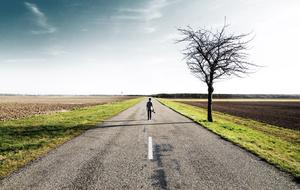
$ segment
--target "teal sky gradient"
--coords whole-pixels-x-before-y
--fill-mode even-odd
[[[53,94],[136,94],[195,92],[205,93],[207,87],[189,73],[181,54],[182,45],[174,44],[175,39],[179,38],[177,28],[189,25],[193,27],[217,28],[223,26],[225,15],[231,27],[229,32],[240,33],[254,32],[256,38],[252,41],[249,59],[255,63],[264,66],[256,73],[246,78],[229,80],[216,83],[216,93],[273,93],[296,94],[300,93],[299,77],[298,44],[300,44],[300,27],[299,23],[300,15],[300,2],[296,0],[285,1],[235,0],[224,1],[220,0],[112,0],[55,0],[30,0],[26,1],[16,0],[2,0],[0,8],[0,93]]]

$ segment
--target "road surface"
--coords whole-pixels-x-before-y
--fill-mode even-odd
[[[96,128],[89,130],[37,160],[0,182],[0,189],[36,189],[40,190],[45,189],[160,189],[270,189],[300,189],[300,187],[291,176],[277,169],[244,150],[224,140],[186,118],[155,101],[154,105],[156,112],[152,121],[146,120],[145,100],[100,125]]]

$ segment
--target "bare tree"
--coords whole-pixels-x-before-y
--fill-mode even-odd
[[[250,34],[243,34],[239,35],[231,34],[226,34],[225,30],[229,25],[224,25],[221,29],[215,31],[203,29],[195,30],[190,27],[183,29],[181,28],[177,30],[183,35],[183,38],[177,41],[177,43],[186,42],[186,47],[183,51],[188,66],[191,72],[199,79],[207,84],[208,90],[208,96],[207,119],[211,122],[213,121],[212,112],[212,98],[214,89],[213,87],[215,80],[227,78],[233,76],[241,77],[242,75],[250,72],[251,66],[257,66],[247,61],[248,54],[245,52],[248,48],[247,46],[250,40],[244,40]]]

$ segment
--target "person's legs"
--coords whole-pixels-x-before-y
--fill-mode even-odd
[[[150,120],[150,116],[149,111],[148,109],[147,112],[148,120]]]
[[[151,120],[151,110],[147,110],[148,120]]]

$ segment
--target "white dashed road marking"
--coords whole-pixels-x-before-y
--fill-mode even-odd
[[[148,137],[148,159],[151,160],[153,159],[153,148],[152,141],[152,137]]]

